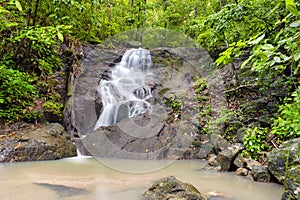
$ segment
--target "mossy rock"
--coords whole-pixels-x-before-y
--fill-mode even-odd
[[[274,150],[270,153],[268,163],[268,167],[271,173],[277,178],[280,183],[284,184],[284,193],[282,197],[283,200],[296,200],[300,199],[300,155],[300,137],[283,143],[279,148]]]
[[[206,198],[192,185],[188,183],[184,183],[172,176],[168,176],[170,177],[163,178],[155,182],[144,194],[145,199],[150,200],[158,200],[156,199],[165,200],[169,199],[176,200],[206,200]]]

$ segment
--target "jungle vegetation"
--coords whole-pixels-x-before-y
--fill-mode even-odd
[[[299,65],[300,55],[300,2],[292,0],[42,0],[0,0],[0,98],[0,123],[7,124],[22,121],[33,122],[42,117],[36,106],[43,106],[61,111],[62,107],[59,103],[62,97],[54,89],[56,75],[64,67],[60,52],[62,45],[78,41],[89,43],[99,43],[111,36],[131,29],[145,27],[159,27],[174,30],[185,34],[214,55],[215,62],[220,68],[238,59],[242,60],[240,68],[250,68],[257,76],[256,81],[261,85],[261,89],[267,88],[275,80],[280,76],[280,84],[288,90],[288,94],[282,100],[275,118],[271,127],[256,127],[249,130],[245,140],[246,150],[252,154],[265,150],[265,141],[269,134],[276,134],[280,142],[300,136],[300,69]]]

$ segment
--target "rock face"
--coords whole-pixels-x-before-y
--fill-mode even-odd
[[[215,156],[211,156],[209,160],[208,161],[208,165],[207,169],[215,169],[221,171],[231,171],[237,167],[234,164],[234,162],[239,152],[243,149],[243,145],[242,145],[238,143],[230,146],[226,145],[225,148],[221,148],[219,149],[224,149]],[[218,141],[223,141],[221,140],[220,140]]]
[[[251,173],[255,181],[262,182],[270,182],[271,178],[270,173],[268,171],[267,167],[263,166],[253,166],[252,169]]]
[[[218,154],[215,160],[217,161],[217,162],[221,167],[221,171],[229,171],[232,166],[233,162],[235,158],[239,152],[239,148],[238,148],[234,146],[230,147],[227,147],[229,148],[225,149]]]
[[[8,135],[0,139],[0,162],[10,162],[29,161],[33,161],[52,160],[75,156],[77,155],[76,151],[76,147],[70,140],[69,135],[65,132],[63,127],[60,124],[54,123],[41,128],[36,129],[31,131],[23,132],[18,133],[14,135]]]
[[[284,193],[282,197],[283,200],[296,200],[300,199],[300,138],[297,138],[286,142],[281,145],[280,148],[274,150],[270,153],[268,163],[268,167],[271,172],[277,179],[280,183],[284,184]]]
[[[165,178],[161,179],[156,182],[145,192],[143,196],[144,196],[146,200],[177,200],[206,200],[206,199],[195,187],[190,184],[181,182],[174,177],[170,176]]]
[[[149,101],[153,107],[151,114],[147,114],[128,119],[120,119],[117,124],[107,127],[101,127],[94,130],[95,125],[102,111],[101,97],[97,92],[97,88],[101,80],[111,76],[111,70],[121,59],[125,51],[132,47],[123,46],[122,48],[109,49],[94,47],[96,48],[84,48],[85,56],[81,63],[82,67],[80,72],[75,78],[64,112],[64,118],[65,126],[71,136],[76,142],[82,154],[100,157],[107,157],[135,159],[158,159],[162,158],[175,159],[183,159],[184,153],[193,142],[199,126],[197,95],[193,88],[193,82],[200,76],[207,78],[207,82],[208,88],[215,91],[215,94],[224,94],[219,92],[220,88],[212,88],[212,86],[220,85],[220,77],[213,73],[212,68],[207,68],[207,64],[212,62],[208,54],[204,51],[191,48],[158,48],[150,49],[153,65],[151,69],[152,77],[147,83],[151,89],[153,97]],[[221,107],[218,98],[214,98],[213,106]],[[198,156],[205,157],[211,150],[206,149]],[[213,110],[221,110],[214,107]],[[212,148],[211,144],[206,146]]]

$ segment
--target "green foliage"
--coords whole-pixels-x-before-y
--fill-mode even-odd
[[[238,3],[236,2],[229,3],[225,5],[217,12],[213,12],[206,17],[205,19],[200,21],[199,28],[199,32],[198,36],[197,41],[205,47],[209,49],[223,48],[227,48],[231,43],[236,42],[249,38],[255,33],[261,32],[270,29],[271,27],[270,21],[276,20],[277,17],[273,15],[267,15],[268,11],[273,8],[271,7],[275,4],[273,0],[255,1],[246,0]]]
[[[164,98],[164,101],[166,105],[171,107],[174,113],[179,113],[181,110],[182,104],[182,100],[175,97],[171,97],[169,98]]]
[[[63,105],[64,104],[56,102],[50,101],[48,101],[43,104],[43,109],[47,112],[51,113],[59,117],[62,117]]]
[[[49,1],[10,1],[2,0],[0,3],[0,32],[2,36],[1,41],[0,55],[1,59],[0,63],[1,67],[1,116],[2,122],[13,122],[20,119],[31,121],[40,117],[39,112],[34,108],[35,100],[51,96],[51,81],[48,81],[55,71],[61,69],[61,63],[57,49],[59,44],[64,42],[64,37],[70,34],[70,26],[62,24],[57,24],[45,25],[43,21],[43,15],[48,12],[42,12],[44,8],[51,9],[48,6]]]
[[[279,114],[277,118],[275,119],[273,124],[271,133],[278,136],[279,140],[282,141],[295,138],[300,137],[300,88],[297,89],[292,95],[292,97],[288,98],[285,99],[285,103],[284,104],[279,106]]]
[[[32,120],[37,118],[38,116],[36,112],[32,111],[33,101],[36,96],[36,92],[35,88],[30,84],[36,79],[28,74],[20,71],[7,68],[3,63],[0,67],[0,118],[5,119],[9,122],[16,120],[23,119]]]
[[[217,65],[227,64],[242,55],[251,48],[251,52],[249,58],[245,60],[241,67],[245,67],[250,64],[252,70],[258,73],[261,81],[271,81],[279,75],[283,75],[289,83],[287,84],[292,85],[298,82],[297,77],[299,77],[299,70],[300,48],[299,49],[300,33],[299,12],[296,7],[296,4],[292,1],[286,1],[287,12],[284,6],[284,2],[282,1],[277,2],[261,1],[265,6],[267,2],[271,3],[262,10],[269,9],[269,12],[254,11],[255,6],[247,4],[242,7],[242,10],[246,8],[246,14],[253,17],[246,25],[250,27],[260,23],[255,19],[263,19],[265,25],[254,30],[249,30],[238,28],[241,34],[235,39],[233,38],[229,40],[230,37],[226,37],[226,40],[231,42],[227,49],[219,55],[221,56],[216,61]],[[217,25],[214,30],[218,32],[222,30],[225,34],[230,32],[217,27],[220,26],[224,28],[221,19],[219,19]],[[232,20],[237,20],[238,18],[234,16],[236,13],[228,12],[234,8],[230,7],[229,11],[224,12],[231,15]],[[224,38],[216,37],[220,40],[225,40]],[[276,6],[274,8],[270,6],[270,5]],[[264,82],[264,84],[269,84],[268,82]],[[234,30],[233,26],[229,26]],[[245,32],[245,35],[241,35]],[[244,23],[241,24],[243,27]]]
[[[195,88],[195,93],[198,94],[202,94],[203,91],[207,88],[206,81],[204,78],[199,77],[195,82],[193,85],[194,90]]]
[[[211,119],[212,112],[211,107],[210,105],[204,105],[206,106],[201,106],[199,107],[200,111],[199,110],[198,117],[201,128],[200,131],[202,134],[207,134],[209,131],[210,127],[210,123],[209,123]]]
[[[299,88],[292,94],[292,98],[286,98],[284,104],[279,106],[279,110],[278,117],[274,119],[271,129],[267,128],[262,128],[258,127],[250,128],[246,130],[246,134],[244,137],[244,143],[245,149],[243,152],[244,155],[250,156],[256,159],[258,158],[260,152],[264,151],[268,151],[272,149],[272,146],[268,145],[270,141],[271,136],[276,139],[277,137],[276,143],[279,144],[287,140],[299,137],[300,135],[300,92]]]
[[[256,159],[259,157],[259,153],[265,151],[269,150],[271,148],[267,143],[267,139],[269,134],[269,130],[268,128],[264,128],[257,127],[253,128],[250,128],[246,130],[246,134],[244,137],[244,144],[245,150],[243,150],[243,155],[247,156],[251,156],[251,157]]]
[[[278,116],[274,119],[272,126],[268,128],[255,127],[247,130],[244,140],[245,149],[244,154],[256,158],[261,151],[268,151],[273,147],[268,145],[269,140],[268,136],[272,136],[272,142],[279,144],[284,141],[290,139],[295,138],[300,136],[300,107],[299,92],[300,75],[299,71],[300,49],[300,20],[299,3],[292,0],[268,1],[249,1],[245,0],[236,5],[225,6],[220,11],[209,16],[204,23],[208,23],[206,27],[210,28],[209,32],[213,33],[214,40],[209,39],[210,36],[205,37],[211,43],[205,43],[208,48],[215,47],[213,48],[225,49],[219,56],[214,63],[221,67],[225,64],[233,62],[237,59],[243,59],[244,61],[239,68],[250,68],[257,76],[256,82],[261,85],[261,92],[269,88],[276,79],[281,78],[280,86],[288,89],[289,93],[283,104],[279,106]],[[240,22],[238,26],[236,22]]]
[[[211,119],[212,110],[211,109],[209,94],[207,88],[206,80],[204,78],[200,77],[199,76],[195,82],[194,81],[193,87],[197,96],[197,106],[194,108],[198,111],[198,115],[199,123],[201,128],[200,131],[202,134],[206,134],[208,133],[210,124],[209,123]]]

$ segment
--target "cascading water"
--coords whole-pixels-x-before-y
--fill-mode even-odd
[[[121,62],[116,65],[112,71],[110,80],[101,80],[100,84],[97,89],[101,95],[102,105],[102,111],[98,120],[94,128],[94,130],[102,126],[109,126],[114,124],[123,119],[132,117],[149,112],[152,110],[151,104],[147,101],[152,97],[151,88],[145,84],[145,76],[149,73],[149,69],[152,63],[151,56],[149,51],[141,48],[138,49],[132,49],[127,51],[123,56]]]

